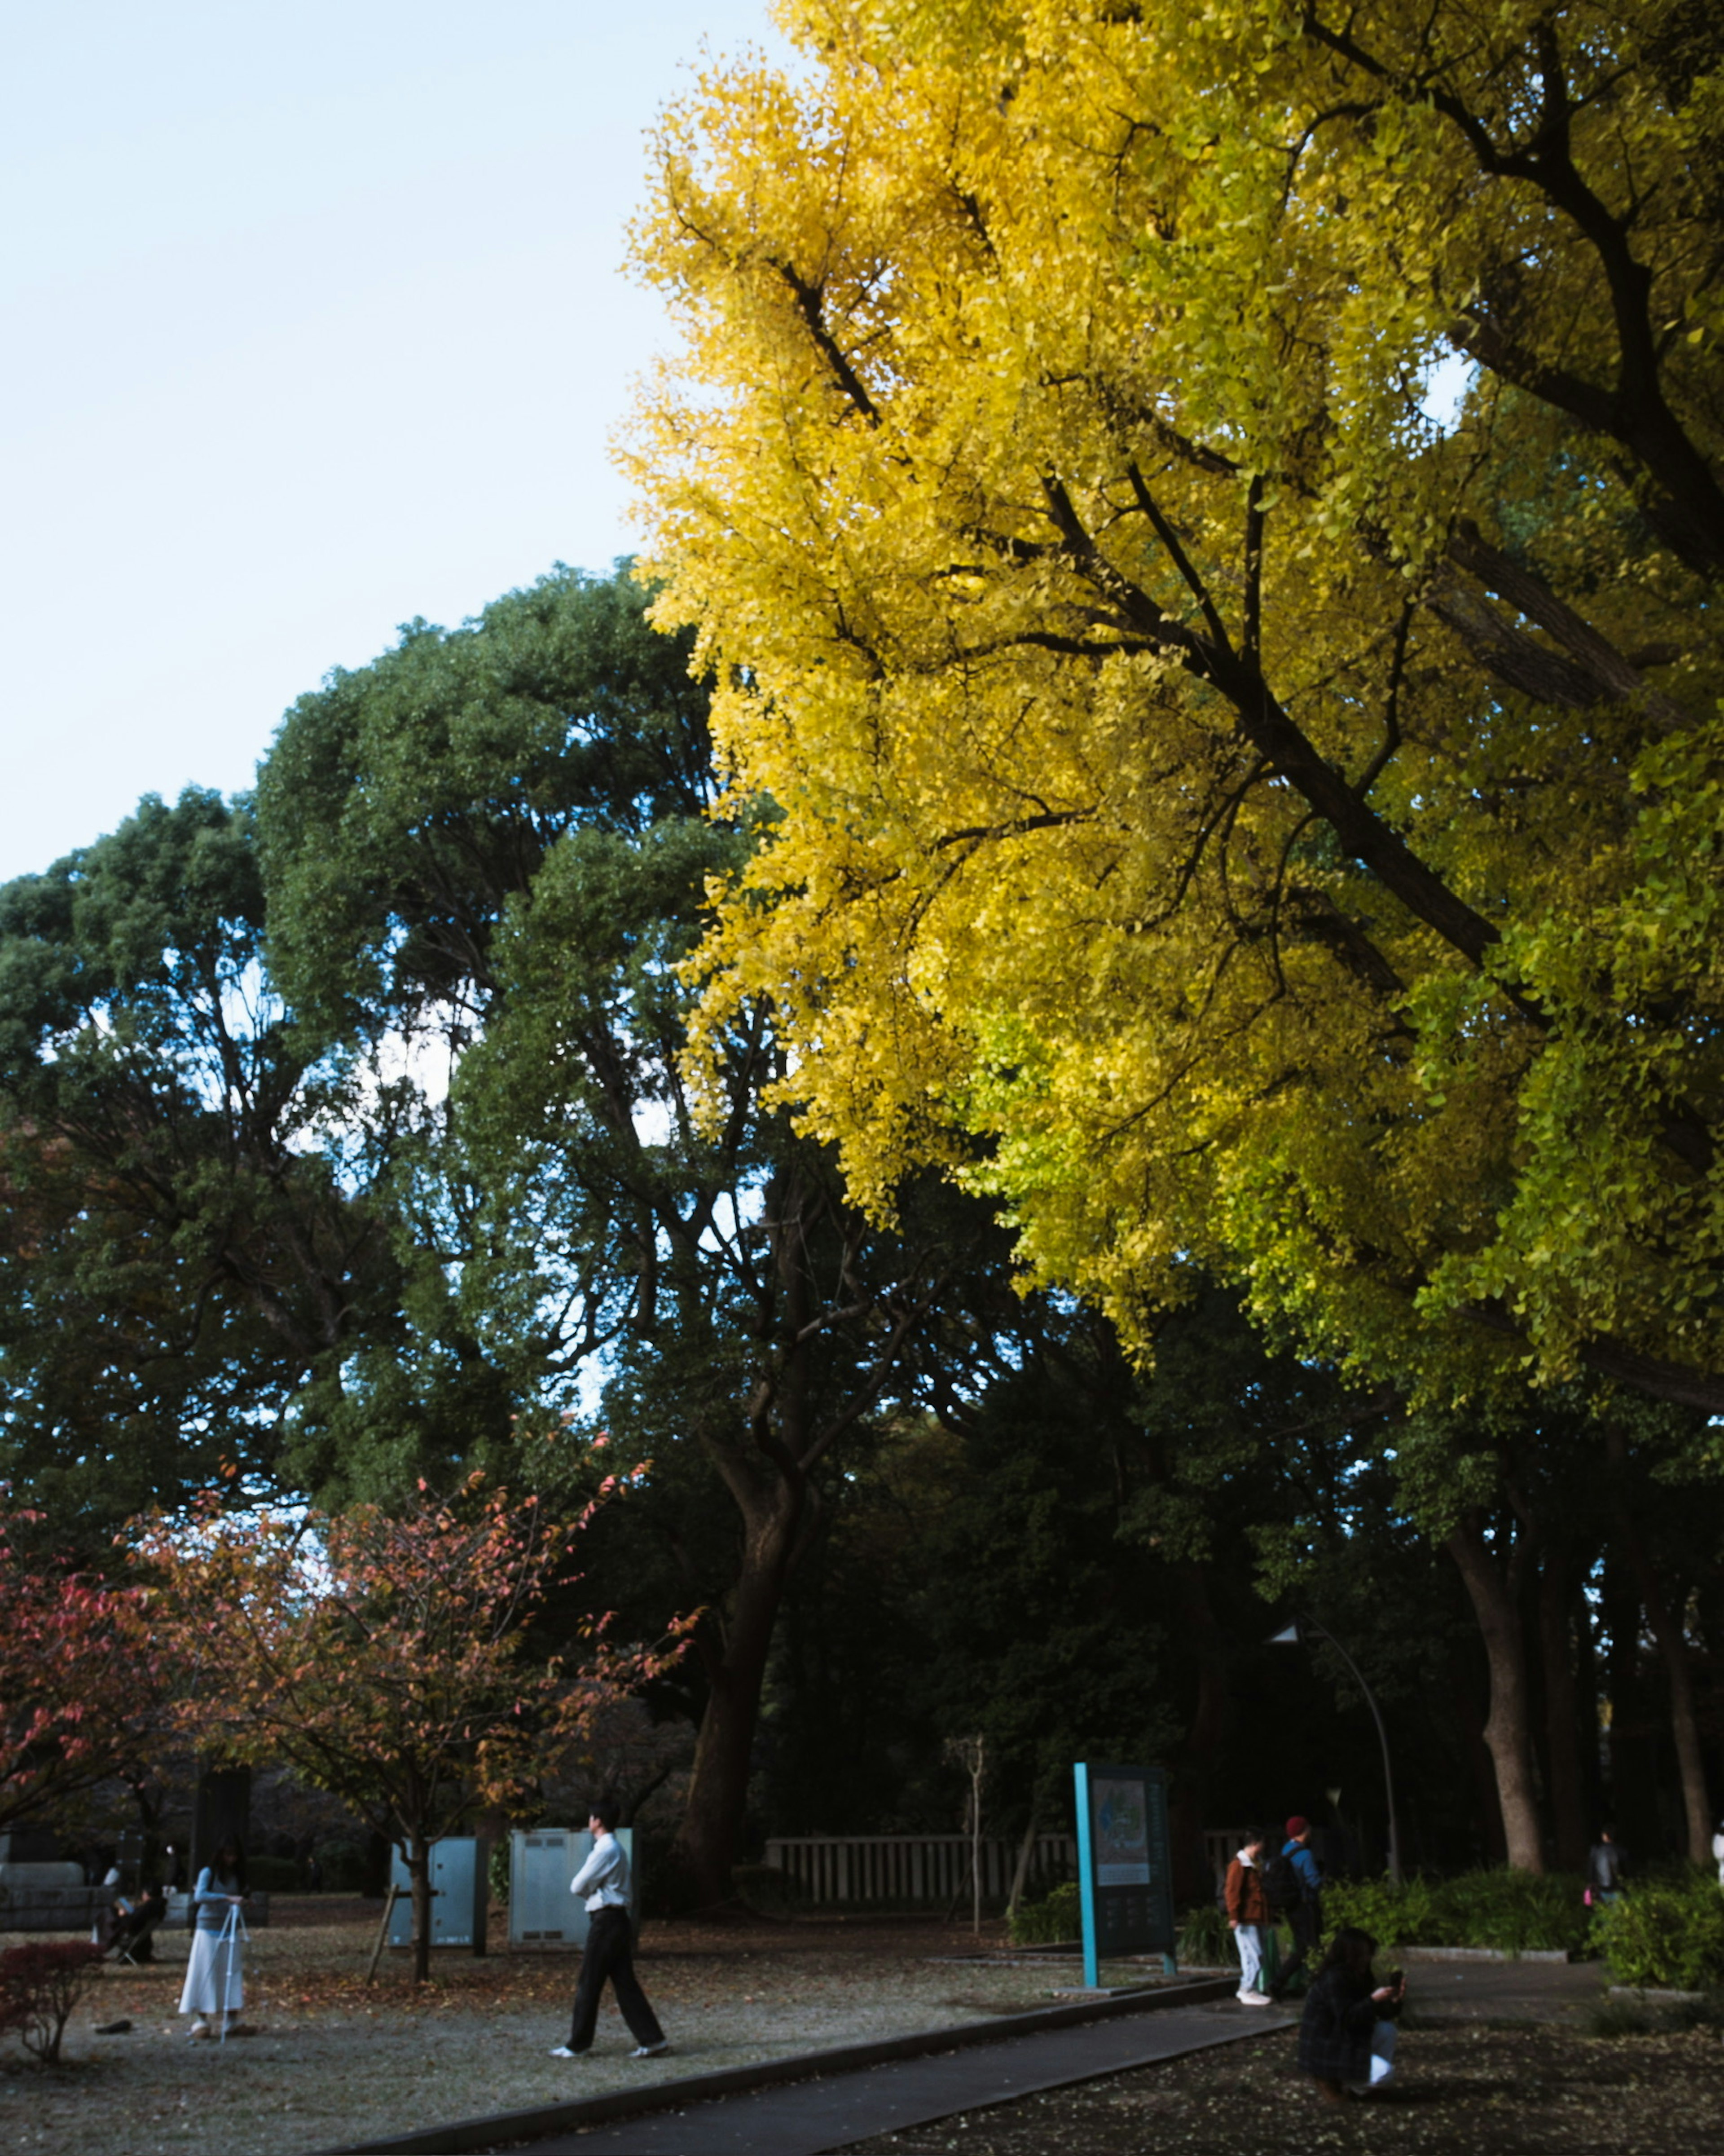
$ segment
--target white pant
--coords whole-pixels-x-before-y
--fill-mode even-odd
[[[1396,2023],[1379,2020],[1374,2025],[1373,2037],[1368,2087],[1378,2087],[1392,2079],[1393,2071],[1393,2056],[1398,2032]]]
[[[1239,1991],[1243,1993],[1257,1989],[1263,1958],[1262,1928],[1256,1925],[1240,1922],[1233,1928],[1241,1966]]]
[[[244,2005],[243,1945],[234,1933],[220,1934],[201,1928],[194,1931],[192,1949],[178,2010],[181,2014],[193,2013],[203,2017],[223,2013],[237,2014]]]

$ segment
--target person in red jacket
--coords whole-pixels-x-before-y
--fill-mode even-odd
[[[1241,1965],[1241,1982],[1237,1996],[1243,2004],[1254,2006],[1270,2005],[1270,1995],[1258,1989],[1266,1928],[1272,1920],[1261,1868],[1268,1837],[1262,1830],[1251,1830],[1242,1847],[1229,1865],[1224,1884],[1224,1900],[1229,1922],[1234,1937]]]

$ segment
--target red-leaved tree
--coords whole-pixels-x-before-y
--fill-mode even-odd
[[[162,1646],[153,1635],[145,1598],[133,1587],[118,1586],[34,1549],[40,1516],[20,1512],[0,1516],[0,1832],[50,1814],[63,1820],[98,1785],[115,1779],[138,1779],[164,1733]]]
[[[154,1574],[160,1623],[175,1646],[184,1682],[177,1712],[180,1727],[208,1752],[233,1763],[284,1762],[307,1783],[336,1795],[403,1852],[413,1887],[415,1981],[429,1974],[429,1846],[486,1810],[518,1810],[582,1736],[598,1708],[658,1676],[681,1650],[680,1639],[653,1650],[612,1643],[606,1614],[567,1616],[577,1538],[615,1478],[574,1522],[552,1522],[534,1499],[516,1503],[475,1476],[452,1502],[427,1495],[399,1513],[373,1506],[294,1518],[223,1515],[213,1505],[186,1530],[152,1519],[141,1532],[141,1554]],[[575,1645],[542,1660],[530,1650],[529,1631],[555,1591],[561,1635]]]

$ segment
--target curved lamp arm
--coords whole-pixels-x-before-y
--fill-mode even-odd
[[[1333,1634],[1309,1619],[1294,1620],[1269,1639],[1268,1645],[1301,1645],[1306,1632],[1326,1640],[1343,1661],[1357,1686],[1375,1721],[1382,1752],[1388,1811],[1388,1868],[1390,1878],[1398,1885],[1402,1880],[1398,1819],[1386,1727],[1375,1697],[1352,1656]]]

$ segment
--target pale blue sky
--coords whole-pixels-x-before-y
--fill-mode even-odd
[[[5,619],[0,711],[0,878],[38,867],[114,825],[146,790],[245,787],[285,706],[333,665],[364,664],[412,614],[452,623],[558,560],[599,569],[630,544],[621,485],[605,454],[632,376],[664,340],[653,300],[619,275],[623,224],[643,187],[643,131],[707,39],[720,52],[770,39],[765,0],[295,0],[294,5],[61,0],[11,15],[0,106],[0,603]]]

